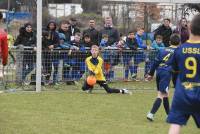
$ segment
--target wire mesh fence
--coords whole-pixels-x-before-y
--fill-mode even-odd
[[[67,50],[59,49],[55,49],[51,50],[42,50],[42,75],[41,73],[42,79],[42,85],[56,85],[60,83],[65,83],[70,84],[71,82],[84,80],[86,78],[87,68],[85,63],[85,59],[90,55],[90,49],[81,50],[65,49]],[[131,50],[127,49],[125,50],[121,50],[113,48],[104,49],[100,50],[100,55],[104,61],[103,68],[105,77],[107,81],[145,81],[144,77],[153,62],[157,52],[156,50]],[[21,45],[17,47],[9,49],[9,60],[8,65],[4,67],[4,71],[1,70],[1,74],[3,71],[4,79],[4,83],[9,83],[21,85],[36,85],[36,50],[32,47],[25,47]]]

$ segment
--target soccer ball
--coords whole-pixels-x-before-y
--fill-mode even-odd
[[[96,84],[96,80],[95,76],[88,76],[87,79],[87,84],[91,86],[95,85]]]

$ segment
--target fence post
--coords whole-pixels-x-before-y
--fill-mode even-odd
[[[37,0],[37,51],[36,55],[37,53],[36,58],[37,56],[36,65],[36,92],[41,92],[41,68],[42,64],[41,60],[42,56],[41,58],[42,48],[42,0]]]

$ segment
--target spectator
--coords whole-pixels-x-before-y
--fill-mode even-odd
[[[102,37],[101,41],[100,42],[100,47],[103,48],[108,46],[108,40],[109,38],[107,34],[103,34]]]
[[[102,35],[106,34],[107,36],[108,34],[108,46],[110,46],[117,42],[118,42],[120,37],[119,38],[119,34],[118,30],[113,27],[112,18],[110,17],[106,17],[105,20],[104,28],[101,30],[100,29],[99,37],[99,41],[103,40],[102,39]]]
[[[157,28],[154,32],[155,32],[154,36],[154,40],[157,35],[161,35],[163,38],[163,42],[165,46],[165,47],[169,47],[170,44],[169,43],[170,37],[172,33],[172,30],[170,26],[170,19],[166,18],[168,19],[164,19],[164,24],[163,24]]]
[[[47,31],[47,34],[44,39],[44,44],[42,44],[43,46],[43,69],[46,80],[45,83],[46,85],[50,84],[50,80],[52,68],[53,55],[52,54],[53,49],[58,47],[59,41],[59,36],[57,32],[56,31],[56,22],[54,21],[50,21],[47,26],[46,33]],[[57,68],[55,65],[54,68]],[[56,69],[55,70],[56,72]]]
[[[76,33],[80,33],[80,29],[78,28],[77,27],[77,20],[75,18],[71,18],[70,21],[69,34],[70,32],[70,41],[73,41],[74,39],[74,37]]]
[[[102,37],[102,38],[100,42],[100,49],[101,49],[103,53],[102,54],[104,61],[104,65],[103,63],[104,67],[104,72],[106,79],[106,80],[110,80],[110,76],[109,72],[110,74],[111,64],[111,58],[110,51],[109,50],[105,50],[106,47],[108,47],[108,35],[107,34],[103,34]]]
[[[166,48],[165,47],[162,41],[163,39],[164,38],[160,35],[157,35],[155,40],[154,40],[152,44],[152,48],[158,50]]]
[[[137,50],[134,55],[134,68],[133,66],[134,74],[132,76],[133,80],[134,80],[138,81],[137,76],[137,71],[139,63],[140,63],[145,60],[145,75],[148,71],[149,66],[150,68],[149,63],[149,58],[147,53],[143,51],[147,49],[147,45],[143,43],[142,37],[144,32],[144,29],[142,28],[138,28],[137,31],[136,36],[136,40],[138,45],[138,49],[139,49],[141,50]]]
[[[58,29],[60,40],[60,44],[59,44],[61,49],[70,49],[71,47],[71,41],[70,37],[71,39],[70,25],[69,21],[65,20],[63,20],[62,22],[61,20],[59,31]],[[70,72],[70,67],[71,69],[70,62],[70,58],[68,54],[68,51],[62,51],[61,53],[61,57],[63,60],[63,78],[65,82],[66,80],[66,84],[68,85],[75,84],[71,81],[69,80],[71,79]]]
[[[81,78],[85,71],[85,60],[86,56],[85,54],[86,52],[85,47],[81,42],[81,35],[80,33],[76,33],[74,37],[74,41],[71,42],[72,47],[70,48],[69,55],[71,56],[71,60],[72,72],[71,71],[72,76],[71,76],[73,80],[79,80]]]
[[[113,27],[113,25],[112,18],[110,17],[106,17],[104,21],[104,27],[101,31],[100,29],[99,37],[99,41],[102,41],[102,35],[108,35],[108,42],[106,43],[107,47],[110,46],[111,46],[115,43],[119,41],[119,39],[120,39],[118,30]],[[106,74],[106,78],[108,81],[112,81],[113,77],[114,79],[114,74],[113,67],[111,66],[108,66],[109,70],[108,68],[109,71],[107,75]],[[111,52],[110,54],[108,50],[108,54],[107,57],[112,57]],[[103,62],[108,65],[110,64],[111,65],[111,60],[106,63],[107,62]],[[106,52],[105,50],[104,52]]]
[[[123,55],[123,60],[125,68],[125,81],[128,81],[129,72],[130,70],[131,76],[135,77],[134,74],[134,72],[135,74],[133,65],[132,60],[134,54],[135,56],[135,51],[137,50],[138,46],[138,44],[134,34],[135,34],[134,31],[130,31],[127,38],[126,39],[126,43],[125,41],[126,46],[126,50],[124,51],[122,55]]]
[[[95,27],[96,23],[94,19],[90,19],[89,22],[89,28],[83,31],[83,36],[84,38],[86,33],[87,34],[90,36],[91,42],[95,44],[99,44],[99,31],[95,29]]]
[[[179,23],[179,24],[175,30],[174,33],[175,33],[179,34],[181,38],[181,42],[182,44],[186,42],[189,38],[189,32],[187,23],[187,19],[186,18],[182,18]]]
[[[65,36],[65,42],[69,43],[70,41],[71,32],[70,31],[70,25],[69,21],[65,20],[63,20],[62,22],[61,20],[60,26],[58,30],[59,33],[63,33]]]
[[[62,49],[69,49],[71,46],[70,42],[67,42],[65,36],[65,34],[61,33],[59,33],[59,48]]]
[[[92,43],[91,38],[89,34],[85,34],[83,38],[83,43],[85,47],[87,47],[91,48],[92,44],[93,46],[93,41]]]
[[[19,31],[20,32],[18,36],[17,37],[16,41],[14,42],[14,46],[21,46],[19,45],[23,46],[24,51],[23,52],[23,60],[22,75],[22,79],[24,84],[28,84],[26,80],[26,76],[34,69],[34,64],[36,61],[36,35],[32,28],[32,25],[30,23],[26,23],[23,28],[22,26]]]

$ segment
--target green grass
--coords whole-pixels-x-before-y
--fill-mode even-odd
[[[168,130],[169,125],[165,122],[166,116],[162,106],[157,114],[154,122],[150,122],[146,120],[146,114],[150,109],[156,94],[156,92],[152,90],[133,90],[133,95],[111,94],[106,94],[104,90],[96,90],[91,94],[86,94],[79,89],[81,85],[75,86],[66,86],[62,85],[56,90],[52,87],[48,87],[42,93],[27,92],[5,93],[0,94],[0,134],[166,134]],[[151,83],[146,84],[127,82],[129,83],[112,83],[111,86],[117,87],[121,87],[125,86],[133,89],[143,87],[153,88]],[[187,126],[183,128],[182,133],[185,134],[200,134],[192,120],[190,120]]]

